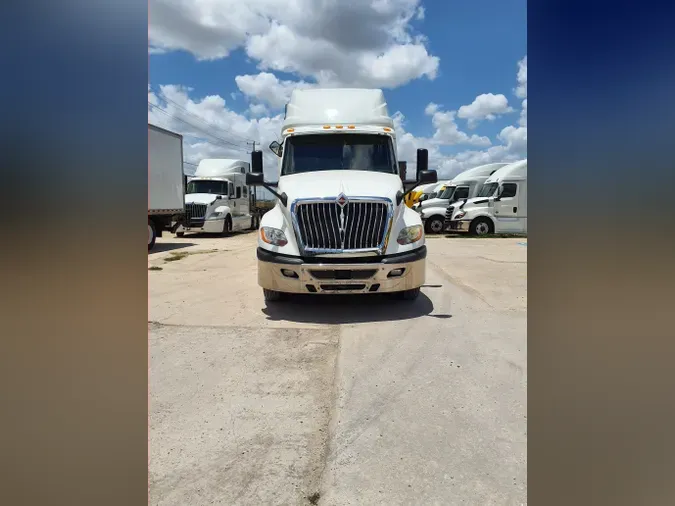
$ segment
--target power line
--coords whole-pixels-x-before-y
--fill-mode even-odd
[[[221,127],[217,127],[184,108],[173,100],[167,97],[164,93],[160,91],[161,97],[168,102],[172,104],[178,109],[182,111],[186,114],[196,119],[205,125],[211,128],[216,128],[235,138],[237,138],[242,141],[248,144],[255,142],[251,139],[249,139]]]
[[[247,151],[248,146],[245,147],[217,136],[193,124],[182,118],[175,116],[158,106],[148,101],[148,104],[151,109],[162,113],[170,118],[181,122],[190,127],[199,133],[217,140],[218,142],[216,143],[228,148],[236,148],[237,151]]]

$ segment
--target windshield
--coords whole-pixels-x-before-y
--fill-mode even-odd
[[[469,194],[469,187],[467,186],[459,186],[455,192],[454,196],[454,200],[467,199]]]
[[[439,196],[440,199],[451,199],[454,192],[456,188],[456,186],[449,186],[445,188],[445,189]]]
[[[477,196],[478,197],[488,197],[493,196],[493,195],[497,189],[498,185],[499,184],[495,182],[493,183],[489,183],[483,186]]]
[[[193,180],[188,183],[187,190],[187,194],[199,193],[203,193],[224,195],[228,195],[227,188],[227,182],[221,181],[197,180],[198,181]]]
[[[288,138],[284,150],[284,156],[281,175],[285,175],[326,170],[354,170],[371,171],[398,174],[396,161],[391,140],[388,136],[369,134],[319,134],[317,135],[302,135]]]

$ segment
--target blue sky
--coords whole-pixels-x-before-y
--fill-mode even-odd
[[[526,117],[520,118],[526,93],[526,2],[522,0],[473,0],[464,2],[431,0],[359,0],[352,2],[333,0],[202,0],[198,3],[175,0],[150,0],[150,28],[149,101],[155,104],[149,112],[150,120],[186,134],[187,158],[196,163],[201,156],[233,156],[237,149],[245,157],[245,140],[269,143],[278,127],[275,121],[286,93],[298,83],[305,85],[383,87],[391,115],[399,111],[405,118],[399,129],[399,157],[409,159],[417,146],[430,149],[430,160],[447,176],[482,163],[526,157]],[[481,94],[492,94],[469,107]],[[216,138],[204,135],[204,130],[216,134]]]

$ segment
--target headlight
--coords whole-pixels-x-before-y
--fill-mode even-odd
[[[423,234],[423,227],[420,225],[415,225],[402,229],[398,236],[397,242],[402,245],[410,244],[418,241],[422,238]]]
[[[209,217],[208,219],[217,219],[223,214],[220,212],[213,212]]]
[[[463,218],[466,214],[466,212],[464,211],[460,211],[451,219],[459,219]]]
[[[283,231],[279,229],[271,227],[261,227],[260,232],[262,240],[266,243],[277,246],[285,246],[288,242],[288,241]]]

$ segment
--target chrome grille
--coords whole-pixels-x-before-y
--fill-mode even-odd
[[[445,221],[444,219],[446,225],[450,222],[454,213],[454,206],[449,206],[446,211],[445,217]]]
[[[294,216],[297,230],[305,251],[324,252],[354,250],[376,250],[382,247],[388,229],[390,218],[390,203],[382,201],[363,200],[349,201],[340,206],[334,199],[318,202],[297,202],[294,207]]]
[[[207,204],[189,203],[185,205],[186,213],[186,217],[189,222],[195,220],[204,220],[206,212]]]

